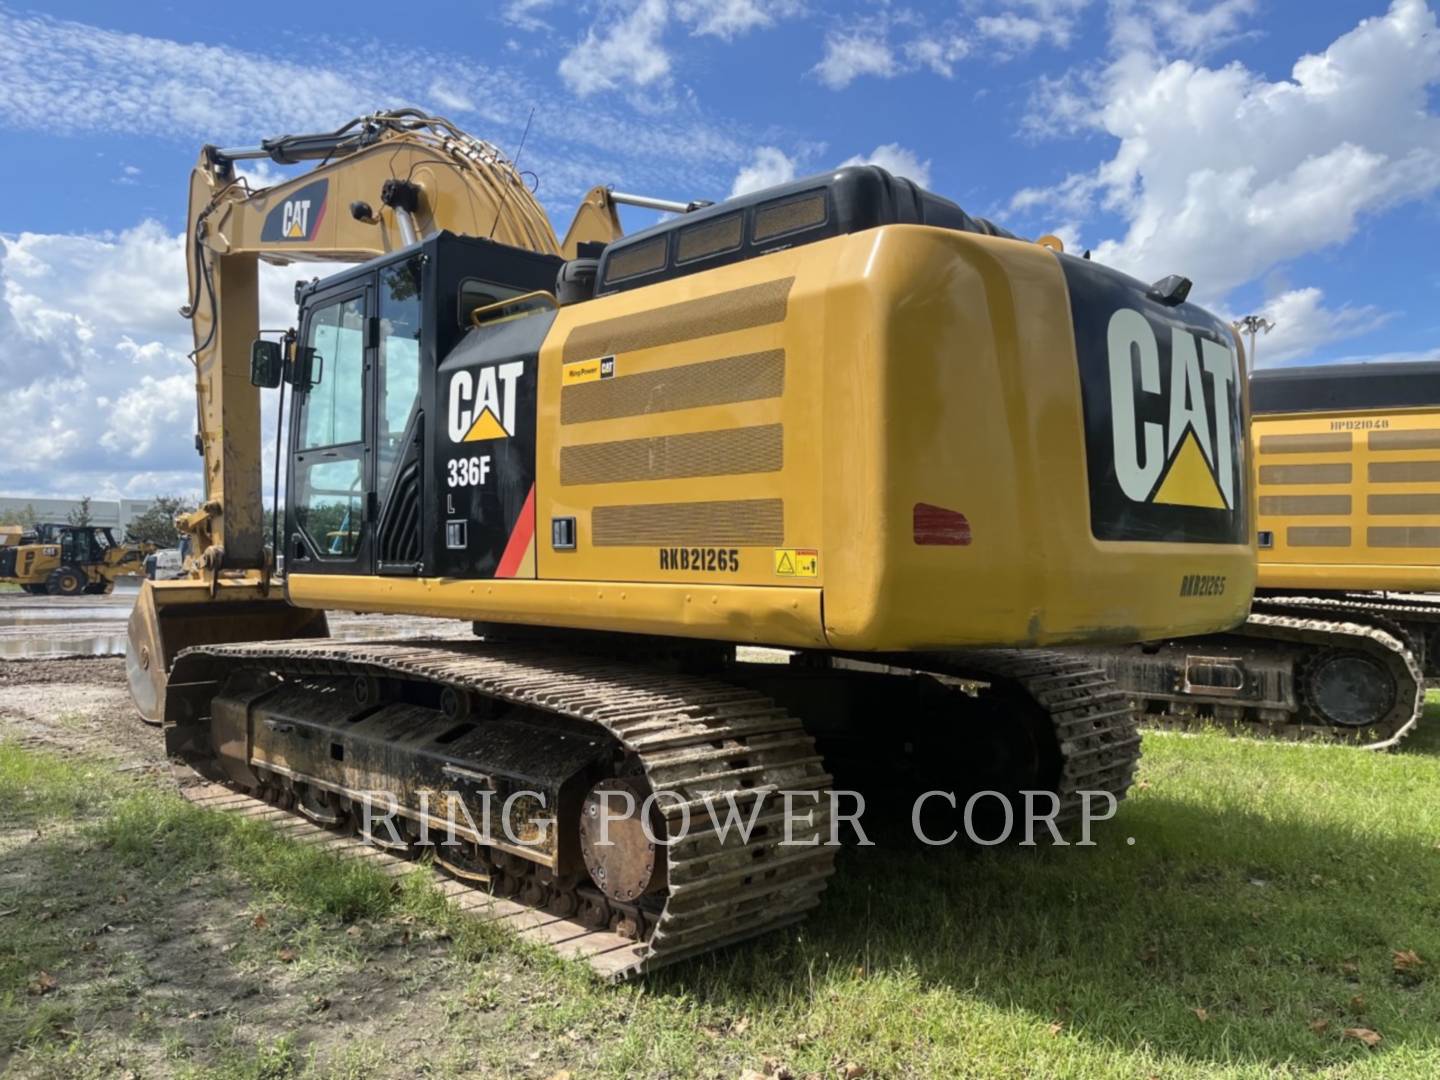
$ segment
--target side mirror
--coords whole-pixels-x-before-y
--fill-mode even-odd
[[[281,383],[284,365],[282,346],[278,343],[257,338],[252,344],[251,357],[251,374],[250,379],[252,386],[272,389],[278,387]]]

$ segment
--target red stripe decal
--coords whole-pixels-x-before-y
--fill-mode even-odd
[[[510,578],[514,576],[534,535],[534,506],[535,488],[532,484],[517,521],[508,540],[495,573],[497,578]]]
[[[328,203],[328,196],[322,201],[313,223],[310,229],[308,240],[314,240],[318,234],[319,227],[323,221]]]

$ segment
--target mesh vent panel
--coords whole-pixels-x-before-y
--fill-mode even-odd
[[[760,499],[596,507],[592,512],[591,526],[592,542],[597,546],[661,546],[668,545],[741,546],[780,546],[784,539],[783,504],[780,499]]]
[[[606,442],[563,447],[560,454],[560,481],[562,486],[775,472],[783,467],[783,425],[769,425]]]
[[[770,350],[563,387],[561,394],[561,424],[568,424],[781,397],[784,387],[785,356],[783,350]]]

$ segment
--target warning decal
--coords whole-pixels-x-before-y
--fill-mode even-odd
[[[777,576],[798,577],[809,577],[813,578],[818,576],[818,551],[814,549],[774,549],[774,571]]]

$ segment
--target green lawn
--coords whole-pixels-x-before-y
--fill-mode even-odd
[[[0,912],[0,1059],[21,1075],[415,1076],[419,1074],[524,1077],[738,1077],[744,1069],[792,1074],[939,1077],[1440,1076],[1440,708],[1432,701],[1428,724],[1397,754],[1265,744],[1219,736],[1148,735],[1139,788],[1090,849],[916,852],[887,847],[844,852],[823,909],[800,929],[662,972],[642,984],[615,988],[453,913],[416,873],[397,886],[367,867],[336,863],[245,823],[196,810],[144,780],[118,778],[104,766],[0,744]],[[203,938],[202,963],[169,947]],[[1378,1033],[1373,1049],[1346,1029]],[[110,930],[123,916],[131,941]]]

